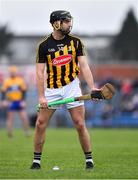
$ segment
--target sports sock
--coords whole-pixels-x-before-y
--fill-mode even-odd
[[[34,158],[33,162],[36,163],[40,164],[41,160],[41,154],[43,153],[40,153],[34,152]]]
[[[93,164],[92,156],[92,152],[84,152],[86,160],[86,162],[92,162]]]

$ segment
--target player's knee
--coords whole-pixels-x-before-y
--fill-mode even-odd
[[[85,125],[83,121],[82,120],[80,121],[81,120],[76,120],[75,123],[77,130],[81,131],[82,130],[85,128]]]
[[[40,118],[38,118],[36,122],[36,128],[41,129],[45,126],[45,125],[44,121]]]

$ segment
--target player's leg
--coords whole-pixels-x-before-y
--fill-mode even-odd
[[[77,130],[81,146],[82,146],[83,151],[85,155],[86,161],[86,168],[88,169],[92,169],[94,164],[93,165],[92,154],[91,145],[90,136],[86,127],[85,122],[85,110],[83,105],[81,106],[76,107],[69,109],[69,111],[70,113],[75,126]]]
[[[40,163],[42,151],[43,146],[45,139],[46,128],[48,125],[50,119],[53,114],[58,107],[54,106],[53,108],[49,109],[40,109],[40,113],[39,111],[38,116],[36,122],[35,130],[34,145],[34,158],[33,163],[31,167],[31,169],[40,169]],[[45,92],[45,95],[48,102],[56,101],[61,99],[61,96],[62,88],[60,89],[53,89],[47,88]]]
[[[40,169],[40,164],[42,151],[45,140],[46,128],[48,125],[49,121],[51,117],[55,111],[54,109],[41,109],[38,115],[36,122],[35,130],[34,145],[34,158],[33,163],[31,167],[31,169]]]
[[[14,113],[16,112],[12,111],[8,111],[7,114],[7,120],[6,124],[8,136],[11,137],[13,136],[13,123]]]
[[[30,126],[29,125],[29,121],[26,111],[24,109],[19,111],[19,115],[23,125],[24,131],[26,136],[30,136],[30,131],[29,130]]]

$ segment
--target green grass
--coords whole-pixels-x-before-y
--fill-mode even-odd
[[[122,179],[120,178],[127,179],[138,178],[138,129],[93,129],[89,130],[93,143],[94,158],[95,164],[95,168],[91,171],[86,171],[84,168],[84,157],[77,138],[77,132],[73,129],[48,129],[47,134],[47,140],[44,149],[42,159],[42,169],[38,171],[31,170],[29,169],[32,162],[33,154],[33,136],[34,132],[32,129],[32,137],[28,138],[24,137],[22,130],[14,130],[14,138],[10,139],[6,136],[6,131],[1,129],[0,130],[0,179],[11,179],[9,178],[18,179],[90,179],[94,178],[105,179]],[[52,167],[56,165],[60,167],[60,171],[53,171]]]

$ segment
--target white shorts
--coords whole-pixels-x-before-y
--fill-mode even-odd
[[[78,78],[75,78],[71,83],[67,85],[60,88],[50,89],[51,88],[46,88],[45,95],[46,98],[48,102],[50,102],[60,100],[67,98],[77,97],[82,95],[82,93],[80,87],[80,82]],[[79,106],[84,105],[84,102],[82,101],[75,101],[77,102],[67,103],[66,105],[67,109],[68,109]],[[50,109],[57,109],[61,107],[61,105],[56,106],[50,107]]]

